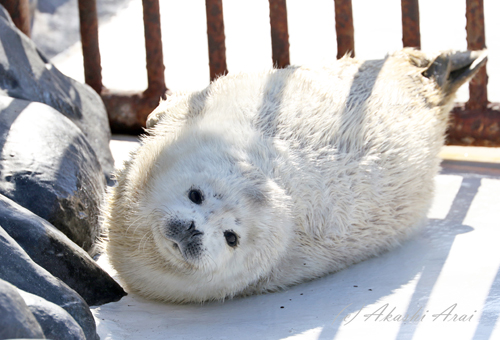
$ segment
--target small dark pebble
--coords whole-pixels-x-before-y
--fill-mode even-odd
[[[357,288],[359,286],[356,285],[352,286]]]
[[[283,306],[279,307],[282,309],[285,307]]]
[[[370,291],[372,291],[372,289],[367,289]]]
[[[300,293],[300,295],[303,295],[303,293]]]

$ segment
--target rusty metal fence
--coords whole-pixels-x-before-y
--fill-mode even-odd
[[[81,40],[84,60],[85,80],[94,90],[100,94],[107,108],[112,132],[131,133],[140,133],[148,115],[158,104],[160,99],[168,91],[165,83],[159,5],[159,0],[142,0],[146,48],[146,60],[148,87],[143,93],[121,93],[103,87],[98,39],[98,29],[96,0],[78,0],[80,19]],[[451,124],[448,133],[448,144],[494,146],[500,146],[500,103],[489,103],[487,93],[488,78],[485,66],[469,84],[470,96],[469,102],[457,104],[452,112]],[[208,49],[211,80],[227,72],[224,26],[222,0],[205,0],[206,4]],[[273,64],[277,67],[285,67],[290,64],[286,0],[269,0],[272,50]],[[354,39],[354,30],[351,0],[333,0],[335,7],[335,24],[337,40],[337,59],[348,52],[355,56]],[[466,0],[466,19],[467,45],[469,50],[480,50],[485,48],[485,32],[483,0]],[[401,0],[403,46],[420,49],[420,29],[418,0]],[[29,36],[29,21],[28,0],[1,0],[10,13],[15,24]]]

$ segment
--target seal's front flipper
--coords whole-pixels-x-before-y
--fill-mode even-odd
[[[445,97],[454,94],[460,86],[469,81],[486,62],[487,58],[487,53],[486,49],[481,51],[451,52],[442,53],[438,56],[423,73],[424,76],[435,81],[438,86],[443,90]]]

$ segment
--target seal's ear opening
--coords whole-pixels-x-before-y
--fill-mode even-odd
[[[486,49],[481,51],[451,52],[446,52],[439,55],[422,74],[429,79],[433,79],[440,88],[444,91],[445,95],[451,95],[455,93],[459,87],[471,79],[477,72],[487,61],[487,53]]]

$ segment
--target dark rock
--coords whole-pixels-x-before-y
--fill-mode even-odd
[[[12,285],[0,279],[0,339],[29,338],[41,338],[45,339],[45,337],[41,327],[21,296],[16,288]]]
[[[36,319],[41,327],[46,338],[53,340],[85,340],[85,336],[83,330],[73,318],[63,308],[40,297],[23,291],[19,291],[21,296]]]
[[[48,222],[0,194],[0,224],[3,228],[25,251],[33,261],[64,282],[82,296],[89,305],[100,305],[105,303],[117,301],[126,294],[119,284],[115,281],[84,251]]]
[[[63,282],[53,276],[47,271],[32,261],[25,251],[0,227],[0,278],[16,286],[17,288],[39,296],[50,302],[57,304],[68,312],[80,326],[84,332],[87,340],[97,340],[99,338],[96,332],[96,325],[91,312],[85,301],[74,291]]]
[[[65,234],[74,242],[88,252],[92,251],[96,239],[100,236],[99,225],[99,210],[106,186],[105,179],[95,154],[82,133],[71,121],[50,107],[44,104],[0,96],[0,193],[48,221]]]
[[[113,169],[114,162],[109,148],[110,134],[109,124],[105,107],[99,95],[87,85],[78,82],[64,75],[53,66],[37,49],[33,42],[15,27],[4,8],[0,4],[0,92],[15,98],[44,103],[52,107],[73,121],[83,132],[89,143],[96,153],[102,168],[108,178]]]

